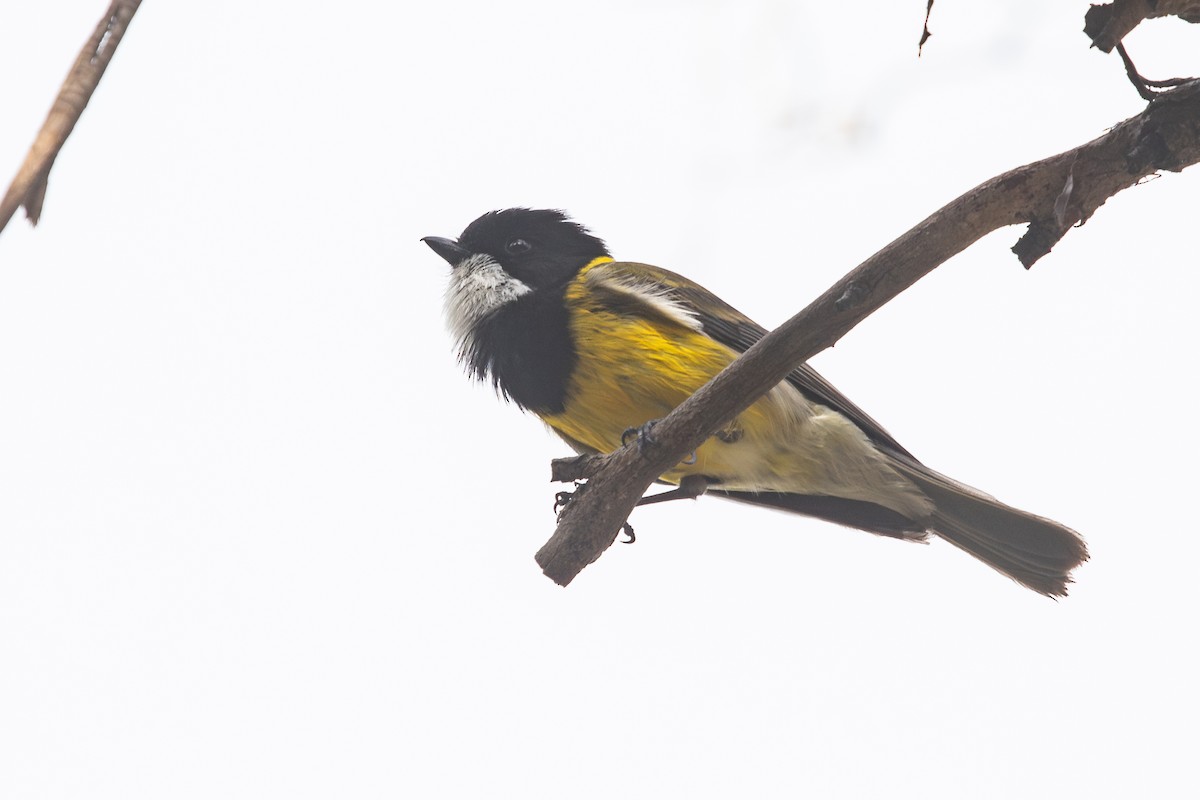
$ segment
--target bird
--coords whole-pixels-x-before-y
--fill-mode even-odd
[[[604,241],[560,210],[518,207],[487,212],[469,224],[456,239],[428,236],[421,240],[452,267],[444,300],[445,319],[460,361],[470,378],[491,383],[502,398],[537,416],[577,453],[607,453],[622,447],[632,429],[640,436],[763,336],[767,330],[692,280],[654,265],[614,259]],[[705,494],[800,514],[895,539],[923,541],[932,535],[951,543],[1019,584],[1049,597],[1066,596],[1074,569],[1089,558],[1085,540],[1069,527],[1011,506],[922,464],[880,425],[807,364],[803,364],[659,478],[686,496]]]

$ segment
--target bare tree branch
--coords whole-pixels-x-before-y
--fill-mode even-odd
[[[58,154],[85,109],[141,0],[114,0],[91,36],[85,44],[63,84],[44,123],[23,163],[0,204],[0,232],[4,229],[18,208],[24,206],[31,223],[36,225],[39,220],[48,184],[49,173]]]
[[[1177,16],[1188,22],[1195,23],[1200,22],[1200,0],[1116,0],[1108,5],[1093,5],[1085,15],[1085,32],[1092,40],[1094,46],[1106,53],[1110,52],[1138,25],[1146,19],[1168,16]]]
[[[1200,80],[1157,95],[1144,112],[1115,126],[1105,135],[1072,150],[1018,168],[991,179],[949,203],[849,273],[804,310],[773,331],[655,426],[654,443],[640,450],[633,444],[606,456],[556,463],[557,475],[589,479],[564,508],[556,531],[535,557],[547,576],[564,586],[611,545],[633,506],[654,480],[785,377],[795,367],[838,340],[856,324],[945,261],[991,231],[1023,222],[1030,227],[1012,249],[1027,268],[1052,248],[1072,226],[1087,220],[1108,198],[1160,170],[1178,171],[1200,160]]]

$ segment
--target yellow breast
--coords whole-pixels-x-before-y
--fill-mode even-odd
[[[577,362],[569,383],[565,408],[561,413],[543,415],[543,420],[564,437],[600,453],[618,449],[624,431],[663,417],[736,358],[737,352],[668,314],[616,312],[593,292],[586,273],[604,260],[598,260],[581,272],[565,292],[570,314],[570,330],[576,346]],[[767,475],[795,471],[795,457],[784,443],[771,441],[791,438],[787,434],[812,407],[788,385],[756,403],[698,450],[695,457],[662,477],[675,483],[686,474],[703,474],[721,479],[729,488],[759,486],[770,481]]]

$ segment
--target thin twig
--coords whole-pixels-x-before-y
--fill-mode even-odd
[[[60,150],[71,133],[97,87],[141,0],[112,0],[108,10],[82,49],[64,82],[38,135],[0,204],[0,232],[4,229],[18,208],[24,205],[28,219],[35,225],[39,220],[48,184],[49,173]]]
[[[1143,99],[1152,101],[1159,93],[1153,89],[1173,88],[1186,83],[1196,78],[1177,78],[1161,80],[1155,80],[1147,79],[1138,72],[1123,43],[1118,43],[1115,48],[1122,60],[1128,78]]]
[[[934,0],[927,0],[927,6],[923,29],[919,42],[918,53],[918,57],[920,57],[924,45],[932,35],[929,29],[929,21]]]

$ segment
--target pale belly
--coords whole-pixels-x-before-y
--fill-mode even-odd
[[[845,417],[821,405],[811,403],[793,385],[784,382],[699,447],[696,451],[661,478],[676,485],[686,475],[703,475],[725,490],[826,495],[873,502],[909,516],[921,516],[930,510],[930,502],[913,485],[896,472],[860,429]],[[648,386],[643,382],[611,380],[601,392],[582,392],[590,401],[569,403],[563,414],[542,417],[556,432],[594,452],[610,452],[620,447],[623,432],[652,420],[661,419],[693,392],[693,388],[677,384]]]

